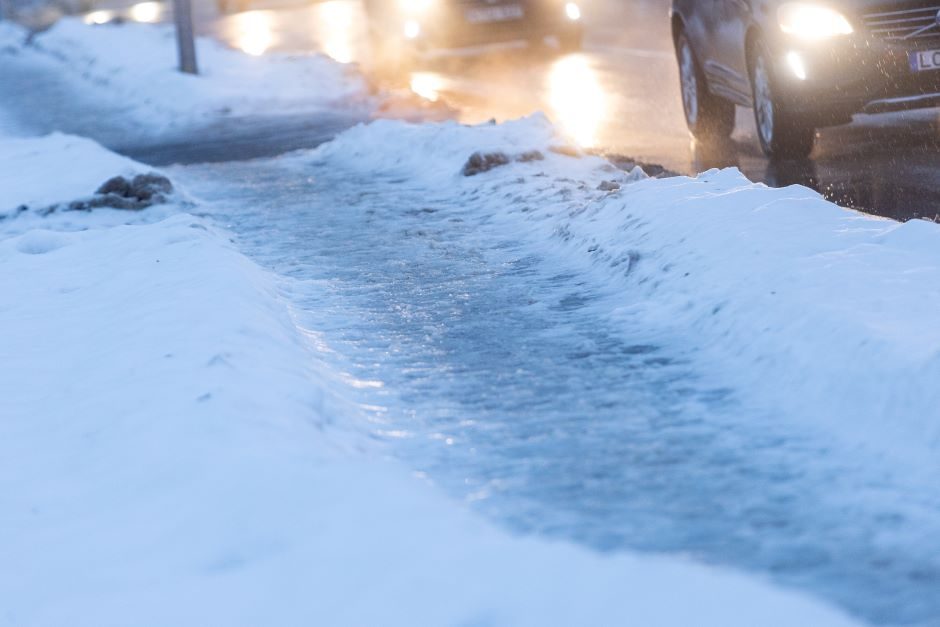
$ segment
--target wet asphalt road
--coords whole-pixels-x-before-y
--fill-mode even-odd
[[[422,60],[409,76],[393,80],[372,74],[378,84],[410,88],[424,97],[451,105],[461,121],[505,120],[543,110],[577,143],[599,151],[618,154],[688,175],[714,167],[739,167],[750,179],[776,186],[799,184],[810,186],[840,204],[896,218],[935,217],[940,213],[940,113],[937,109],[872,116],[858,115],[852,125],[821,130],[817,147],[808,161],[773,164],[761,155],[750,110],[739,109],[737,127],[728,145],[706,148],[694,145],[685,128],[678,85],[678,75],[668,30],[668,0],[593,0],[585,3],[586,34],[584,51],[562,56],[548,46],[538,50],[521,47],[486,48],[455,55],[437,55]],[[272,51],[320,50],[340,60],[360,63],[368,72],[371,65],[359,0],[334,0],[308,5],[270,5],[258,0],[246,11],[220,17],[204,6],[199,29],[256,55]]]

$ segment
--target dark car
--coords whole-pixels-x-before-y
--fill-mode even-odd
[[[873,113],[940,106],[940,0],[836,0],[817,2],[797,2],[782,0],[674,0],[671,13],[672,29],[679,66],[683,103],[688,126],[695,137],[705,140],[729,136],[734,127],[734,105],[753,107],[761,146],[770,157],[804,157],[812,150],[816,128],[847,123],[858,112]]]
[[[420,50],[464,47],[479,44],[503,41],[524,40],[540,42],[549,37],[555,37],[562,49],[569,50],[580,47],[582,33],[581,10],[576,0],[364,0],[369,23],[369,30],[373,45],[387,61]]]

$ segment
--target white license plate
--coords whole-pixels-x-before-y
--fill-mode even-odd
[[[914,72],[940,69],[940,50],[927,50],[925,51],[919,51],[909,52],[910,67]]]
[[[507,4],[487,7],[468,9],[465,14],[467,21],[471,23],[485,23],[520,19],[524,17],[524,11],[522,6],[518,4]]]

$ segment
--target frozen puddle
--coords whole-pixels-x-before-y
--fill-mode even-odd
[[[288,279],[285,285],[300,313],[299,324],[318,332],[360,389],[362,403],[371,408],[374,436],[388,441],[391,452],[444,488],[513,529],[577,541],[606,552],[622,548],[691,554],[702,560],[758,572],[831,601],[874,623],[940,626],[940,510],[935,490],[898,483],[884,464],[846,452],[819,435],[793,433],[742,406],[733,393],[696,367],[690,350],[631,324],[629,317],[610,318],[611,294],[589,277],[489,224],[484,208],[451,202],[382,178],[366,181],[321,167],[299,176],[276,161],[178,168],[173,176],[195,195],[213,199],[217,219],[235,232],[242,250]]]

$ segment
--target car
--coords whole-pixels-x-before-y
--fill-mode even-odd
[[[527,40],[533,43],[540,43],[549,37],[554,37],[562,50],[570,51],[580,48],[582,37],[581,8],[575,0],[364,0],[372,46],[385,61],[400,59],[425,50],[457,48],[502,41]]]
[[[686,122],[693,136],[703,142],[728,137],[734,128],[735,105],[753,108],[759,142],[765,154],[772,158],[806,158],[813,148],[817,128],[848,123],[856,113],[877,113],[940,106],[940,0],[823,0],[819,2],[783,0],[673,0],[670,16]]]

